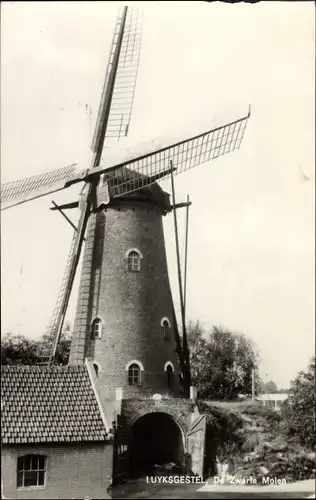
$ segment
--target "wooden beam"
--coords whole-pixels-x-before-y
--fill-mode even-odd
[[[192,202],[185,202],[181,203],[178,203],[174,205],[171,205],[171,209],[173,209],[171,210],[176,209],[190,206],[191,204],[192,206]]]
[[[79,202],[72,202],[57,206],[50,207],[52,208],[49,209],[53,211],[58,210],[64,210],[78,208],[79,206]],[[178,203],[174,205],[171,205],[170,210],[182,208],[192,205],[192,202],[181,202],[183,203]],[[164,173],[164,175],[167,175],[167,173]],[[170,173],[170,170],[167,172]]]
[[[189,215],[189,207],[191,204],[189,201],[189,195],[187,195],[186,212],[186,229],[185,244],[185,248],[184,269],[184,309],[185,319],[186,317],[186,299],[187,279],[187,263],[188,243],[188,235]]]
[[[165,176],[173,173],[176,169],[176,167],[172,167],[172,168],[166,170],[152,176],[149,176],[149,182],[151,183],[155,182],[155,181],[160,179]]]
[[[53,210],[58,210],[61,214],[67,221],[76,231],[78,230],[74,223],[72,222],[62,210],[60,206],[58,206],[52,199],[52,202],[54,206],[55,207],[50,209]],[[85,241],[85,238],[82,239]]]
[[[74,224],[62,210],[61,207],[59,207],[52,199],[52,204],[54,205],[54,209],[59,211],[61,214],[73,228],[77,231],[77,227]]]
[[[50,210],[61,210],[77,208],[79,207],[79,203],[77,200],[76,202],[72,202],[61,205],[58,206],[54,204],[55,206],[50,208]],[[54,203],[53,201],[52,203]]]

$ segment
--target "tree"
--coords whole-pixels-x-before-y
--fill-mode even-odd
[[[14,335],[10,332],[1,337],[1,362],[3,365],[12,364],[19,364],[28,365],[37,364],[39,357],[39,346],[37,342],[26,338],[26,337],[20,334],[18,335]]]
[[[190,359],[192,382],[197,388],[199,397],[203,399],[208,399],[229,400],[236,399],[238,395],[242,394],[249,395],[252,393],[252,370],[255,370],[256,378],[255,390],[257,394],[261,386],[260,380],[257,373],[258,355],[251,340],[246,338],[243,334],[234,333],[219,327],[213,327],[212,331],[207,333],[203,327],[199,322],[195,324],[190,322],[187,329],[187,333],[190,352]]]
[[[276,394],[278,391],[277,385],[272,380],[264,384],[263,385],[263,389],[264,393]]]
[[[52,346],[53,338],[48,334],[44,334],[39,340],[33,340],[29,339],[23,335],[14,335],[11,333],[6,333],[1,339],[1,362],[3,365],[12,364],[19,364],[30,365],[37,364],[41,361],[43,354],[47,355]],[[71,328],[69,323],[67,323],[64,328],[57,349],[55,359],[56,364],[68,364],[71,341]]]
[[[205,354],[207,349],[207,342],[203,336],[205,333],[203,326],[198,322],[194,324],[190,321],[187,327],[187,335],[189,347],[190,355],[190,360],[191,376],[194,383],[197,387],[202,383],[204,375],[207,370],[208,364],[208,360]]]
[[[281,389],[278,389],[277,393],[282,394],[287,394],[289,393],[289,389],[279,388]]]
[[[316,435],[315,412],[316,405],[315,384],[315,356],[309,364],[307,371],[300,371],[295,380],[291,382],[288,399],[286,407],[285,415],[287,431],[288,435],[298,440],[301,445],[312,448],[315,448],[316,444]]]

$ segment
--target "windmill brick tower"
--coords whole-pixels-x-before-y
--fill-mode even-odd
[[[102,205],[90,216],[87,229],[78,300],[70,358],[70,364],[83,364],[86,358],[93,362],[105,395],[109,399],[115,397],[115,388],[122,388],[124,396],[152,395],[158,393],[179,396],[179,365],[175,329],[173,318],[173,304],[168,275],[162,217],[171,210],[169,195],[162,190],[158,184],[154,184],[140,191],[117,198],[106,206]]]

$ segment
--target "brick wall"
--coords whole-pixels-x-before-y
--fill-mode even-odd
[[[123,399],[121,412],[127,429],[131,429],[132,425],[140,418],[148,414],[158,412],[170,415],[180,427],[185,434],[186,434],[190,426],[195,409],[194,403],[188,399],[177,398],[175,399],[163,399],[159,401],[156,401],[148,399]]]
[[[1,460],[2,464],[3,494],[5,498],[12,499],[81,499],[88,498],[92,499],[110,498],[107,492],[107,488],[111,482],[112,476],[112,444],[91,444],[76,445],[35,445],[31,446],[21,445],[2,446],[2,455]],[[17,462],[17,457],[25,454],[43,454],[47,456],[47,469],[45,486],[22,488],[16,488]]]
[[[167,361],[172,362],[175,370],[172,394],[179,397],[179,369],[174,332],[172,300],[168,275],[161,211],[150,204],[126,202],[110,207],[90,216],[86,239],[78,301],[70,359],[71,364],[83,363],[86,356],[98,362],[101,368],[99,378],[106,398],[113,398],[115,387],[122,387],[126,397],[149,395],[168,392],[167,377],[164,366]],[[125,367],[127,363],[134,359],[138,360],[144,365],[144,370],[141,387],[129,387]],[[125,254],[130,248],[138,248],[143,255],[140,272],[128,272]],[[104,321],[102,339],[91,340],[90,325],[95,316],[100,317]],[[167,317],[171,322],[170,341],[164,341],[161,321],[163,317]]]

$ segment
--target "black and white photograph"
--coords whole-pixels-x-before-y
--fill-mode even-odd
[[[1,10],[1,499],[144,499],[315,498],[316,457],[315,320],[315,3],[311,1],[114,1],[2,1]]]

